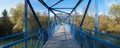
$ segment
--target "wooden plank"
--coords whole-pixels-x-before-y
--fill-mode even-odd
[[[80,48],[79,44],[77,42],[70,33],[70,31],[65,25],[61,25],[61,27],[54,33],[52,38],[48,40],[49,41],[45,44],[44,48]]]

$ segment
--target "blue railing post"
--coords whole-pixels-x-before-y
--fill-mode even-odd
[[[54,17],[55,22],[54,22],[56,26],[57,22],[57,19],[56,15],[57,17],[56,13]]]
[[[38,48],[40,43],[41,37],[41,32],[44,32],[40,30],[42,29],[39,29],[39,35],[38,39],[36,43],[36,46],[34,47]]]
[[[71,14],[70,16],[70,23],[73,24],[72,18],[73,19]]]
[[[75,12],[74,21],[75,26],[76,25],[76,21],[77,13],[75,8]]]
[[[50,30],[51,26],[50,28],[50,11],[48,9],[48,29],[49,39],[50,37],[51,31]]]
[[[95,0],[95,25],[96,35],[98,35],[98,32],[97,34],[98,30],[98,0]]]
[[[25,0],[24,13],[24,30],[26,33],[25,32],[25,37],[28,37],[28,7],[27,0]],[[25,48],[27,48],[27,39],[25,42]]]
[[[32,46],[29,47],[33,48],[33,39],[31,37],[30,41],[30,45]]]
[[[69,14],[68,21],[70,25],[70,16]]]
[[[54,29],[54,17],[51,24],[52,29],[51,27],[52,32],[51,30],[52,34],[54,32],[53,27]],[[50,36],[52,36],[51,33]]]
[[[98,36],[98,0],[95,0],[95,32],[96,30],[95,35]],[[96,46],[99,47],[99,44],[96,44],[94,40],[93,42],[94,44],[94,48],[96,48]]]
[[[76,25],[76,15],[77,17],[76,12],[76,8],[74,12],[75,16],[74,14],[74,21],[73,19],[74,23],[74,28]],[[73,32],[76,32],[75,28],[73,31]],[[74,33],[72,34],[75,35]]]
[[[57,15],[54,15],[52,23],[52,33],[54,33],[56,22],[55,16]]]

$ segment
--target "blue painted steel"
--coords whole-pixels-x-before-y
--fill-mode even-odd
[[[71,14],[70,16],[70,23],[72,24],[73,23],[72,19],[73,19]]]
[[[90,35],[85,33],[84,31],[80,31],[81,33],[92,38],[93,40],[97,40],[102,43],[106,45],[110,46],[114,48],[118,48],[118,47],[109,43],[99,39],[97,37],[93,36]]]
[[[106,46],[112,47],[113,48],[119,48],[119,47],[112,44],[110,44],[110,43],[100,39],[96,36],[95,36],[88,34],[82,30],[78,30],[80,32],[78,33],[80,33],[88,38],[90,38],[94,41],[96,41],[105,45]],[[73,29],[77,30],[77,29],[73,26],[72,25]],[[94,44],[94,47],[96,48],[97,44]],[[97,42],[92,42],[95,43]],[[84,40],[84,39],[83,38],[83,40]],[[104,47],[104,46],[103,45],[103,47]]]
[[[36,46],[34,47],[38,48],[40,43],[41,37],[41,32],[43,31],[39,30],[39,37],[36,43]]]
[[[74,25],[76,25],[76,22],[77,12],[75,8],[75,12],[74,21]]]
[[[98,32],[98,0],[95,0],[95,28],[96,32]],[[97,33],[95,34],[97,35]]]
[[[93,48],[96,48],[96,45],[94,39],[93,42]]]
[[[83,36],[84,39],[86,44],[86,48],[89,48],[89,42],[88,44],[87,36]]]
[[[89,0],[85,11],[81,22],[80,27],[82,27],[83,23],[87,13],[89,7],[91,3],[91,0]]]
[[[38,34],[39,33],[35,33],[35,34],[30,36],[17,41],[7,45],[7,46],[2,47],[4,48],[8,48],[19,43],[27,40]]]
[[[50,11],[48,9],[48,34],[50,35],[51,30],[49,29],[51,28],[50,25]],[[50,39],[50,36],[49,37]]]
[[[64,0],[59,0],[59,1],[52,5],[51,7],[53,7],[63,1]]]
[[[51,38],[53,34],[57,29],[57,27],[58,29],[61,23],[61,20],[57,22],[59,23],[55,25],[55,18],[53,18],[52,23],[50,27],[52,27],[50,29],[51,31],[49,35],[49,40]],[[55,17],[55,16],[54,15],[54,17]]]
[[[58,15],[54,15],[54,26],[58,25],[57,24],[57,17],[56,16]]]
[[[2,40],[13,37],[21,35],[27,33],[25,32],[21,32],[19,33],[10,35],[2,37],[0,37],[0,40]],[[38,28],[35,29],[27,31],[30,32],[35,32],[33,31],[38,30]]]
[[[72,8],[52,8],[55,9],[74,9]]]
[[[32,35],[28,37],[26,37],[17,41],[11,43],[5,46],[2,47],[4,48],[8,48],[14,46],[15,46],[15,45],[28,40],[36,36],[37,35],[43,34],[44,33],[41,33],[46,31],[41,31],[41,32],[35,33]],[[47,30],[46,28],[45,30]],[[40,28],[40,30],[41,30],[41,29]]]
[[[42,6],[43,5],[50,11],[56,16],[60,19],[52,9],[52,8],[47,5],[43,0],[38,0],[41,4],[42,2]]]
[[[83,0],[79,0],[73,9],[70,13],[71,16],[72,13],[78,6]]]
[[[24,26],[25,30],[26,34],[25,32],[25,37],[28,37],[28,7],[27,0],[25,0],[25,4],[24,9],[25,7],[24,13],[25,11],[24,16]],[[25,48],[27,48],[27,41],[25,41]]]
[[[54,28],[54,22],[56,22],[54,21],[55,19],[53,18],[53,20],[52,20],[52,29],[51,29],[52,31],[51,32],[54,33],[54,29],[53,29]],[[50,36],[52,36],[52,34]],[[53,29],[53,30],[52,29]]]
[[[30,0],[26,0],[28,1],[28,4],[32,12],[37,23],[42,30],[44,30],[42,27],[41,23],[38,18],[38,17],[35,12],[33,7],[32,6],[30,2]],[[46,30],[43,34],[44,34],[44,44],[48,39],[48,34]]]
[[[38,17],[35,12],[30,2],[30,0],[27,0],[27,2],[32,12],[37,23],[42,30],[42,28],[41,23],[38,18]]]
[[[60,11],[61,10],[52,9],[52,10],[63,13],[70,14],[68,12]]]
[[[31,48],[33,48],[33,39],[31,37],[30,44]]]
[[[113,38],[120,39],[120,36],[117,36],[110,34],[99,32],[97,33],[100,34],[104,34],[102,35],[113,37]],[[96,31],[88,28],[83,28],[83,29],[92,31],[92,32],[96,33]]]
[[[99,48],[103,47],[105,48],[109,47],[114,48],[118,48],[120,47],[113,44],[112,44],[108,41],[112,41],[113,40],[106,41],[99,38],[97,37],[99,36],[95,36],[91,33],[93,32],[94,33],[96,33],[96,35],[100,34],[111,37],[116,39],[120,39],[120,36],[115,36],[113,35],[100,32],[98,32],[98,1],[96,0],[95,1],[96,6],[95,11],[96,12],[95,15],[95,21],[96,19],[95,24],[95,30],[92,30],[87,28],[83,28],[82,25],[84,21],[87,11],[91,2],[91,0],[89,0],[89,1],[86,8],[85,12],[83,16],[82,23],[81,21],[80,27],[77,27],[76,24],[76,9],[78,6],[82,1],[83,0],[79,0],[77,4],[76,4],[74,8],[51,8],[53,7],[60,3],[61,2],[65,0],[61,0],[57,2],[50,7],[42,0],[38,0],[48,9],[48,27],[44,29],[43,29],[39,20],[38,19],[37,15],[36,15],[34,10],[29,0],[25,0],[25,11],[24,18],[25,16],[24,20],[25,18],[24,23],[25,31],[20,33],[7,36],[3,37],[0,38],[0,40],[3,40],[7,38],[18,36],[24,34],[25,34],[25,38],[18,40],[7,45],[3,46],[3,48],[13,48],[11,47],[19,45],[20,48],[20,43],[23,42],[25,42],[24,46],[26,46],[23,48],[28,48],[27,40],[28,41],[30,41],[31,48],[39,48],[39,45],[42,45],[41,48],[43,47],[44,48],[45,43],[46,43],[48,38],[45,36],[50,36],[48,37],[51,38],[53,34],[60,26],[62,22],[63,21],[64,21],[66,26],[70,29],[71,33],[75,38],[78,42],[80,44],[81,48]],[[36,22],[38,23],[39,27],[40,28],[36,28],[38,29],[28,31],[28,4],[34,16]],[[53,10],[58,11],[62,13],[65,13],[69,15],[64,19],[66,20],[63,20],[59,17],[57,15]],[[58,10],[55,9],[71,9],[73,10],[69,13]],[[50,10],[54,15],[54,17],[52,21],[52,25],[50,25]],[[71,15],[74,10],[75,12],[74,21]],[[37,39],[35,46],[34,47],[33,41],[34,43],[34,38],[38,38]],[[32,35],[28,36],[27,34],[32,32],[35,32],[37,33],[33,33]],[[43,42],[43,44],[39,44],[42,42]],[[46,33],[50,33],[47,35],[46,34]],[[38,31],[37,32],[36,31],[36,30],[40,30]],[[89,31],[90,33],[88,33]],[[120,43],[119,41],[118,43]],[[102,45],[104,46],[101,46]]]

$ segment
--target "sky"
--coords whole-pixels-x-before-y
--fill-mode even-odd
[[[105,14],[107,14],[109,10],[111,5],[114,4],[120,4],[120,0],[98,0],[98,6],[99,14],[107,13]],[[1,13],[5,8],[8,12],[10,12],[10,8],[14,7],[18,4],[20,3],[24,3],[24,0],[0,0],[0,18],[2,16]],[[33,6],[36,11],[43,12],[47,11],[47,9],[36,0],[30,0]],[[63,7],[73,7],[78,0],[65,0],[64,2],[60,2],[62,3],[54,7],[60,7],[58,6]],[[88,1],[89,0],[84,0],[79,6],[77,9],[77,10],[79,13],[83,13],[83,11],[82,11],[84,6],[86,6]],[[57,1],[59,0],[44,0],[48,5],[52,6],[52,4],[53,4]],[[92,0],[91,5],[91,6],[95,6],[95,0]],[[69,11],[71,10],[64,10],[68,12]]]
[[[9,13],[10,9],[10,8],[14,7],[19,3],[23,3],[25,1],[21,0],[0,0],[0,18],[2,16],[1,11],[2,13],[5,8]]]

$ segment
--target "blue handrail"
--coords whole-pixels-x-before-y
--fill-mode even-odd
[[[30,36],[17,41],[7,45],[2,48],[7,48],[19,43],[29,39],[33,37],[38,34],[40,33],[36,33]]]
[[[109,36],[115,38],[120,39],[120,36],[117,36],[110,34],[99,32],[97,33],[99,34],[103,34],[107,36]],[[82,28],[88,30],[89,30],[95,33],[96,33],[96,31],[88,28]]]
[[[105,34],[103,35],[108,36],[118,39],[120,39],[120,36],[117,36],[110,34],[99,32],[96,33],[100,34]],[[96,31],[88,28],[81,27],[82,29],[89,30],[95,33],[97,32]],[[79,29],[79,27],[76,27],[77,28]],[[73,27],[73,26],[72,25],[72,27]],[[74,27],[74,28],[75,28],[75,27]]]
[[[95,40],[99,42],[104,44],[113,48],[119,48],[119,47],[110,43],[100,39],[96,36],[94,36],[85,32],[84,30],[78,30],[80,29],[74,26],[70,25],[73,30],[75,30],[79,31],[79,33],[83,34],[80,36],[84,36],[83,35],[87,37],[93,39],[91,40]],[[101,34],[105,34],[103,35],[109,36],[115,38],[120,39],[120,37],[118,36],[113,36],[115,35],[101,33],[99,32]],[[94,30],[91,31],[96,32]],[[78,38],[78,37],[77,36],[77,38]]]
[[[27,32],[21,32],[19,33],[18,33],[6,36],[2,37],[0,37],[0,41],[1,40],[12,37],[20,35],[25,33]],[[40,28],[37,28],[33,30],[29,30],[28,32],[33,32],[38,29]]]

